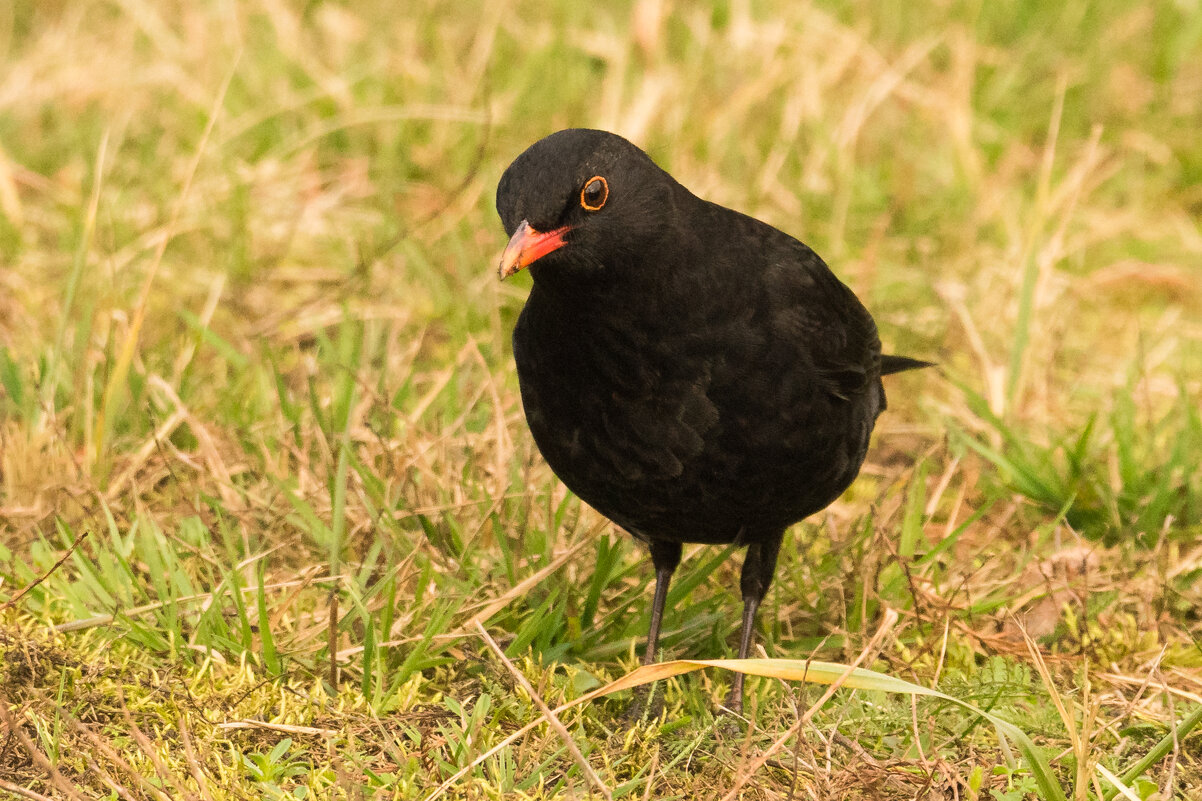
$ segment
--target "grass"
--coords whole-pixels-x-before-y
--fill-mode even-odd
[[[463,2],[459,3],[19,1],[0,11],[0,793],[17,798],[428,798],[451,777],[441,799],[662,798],[1195,798],[1202,794],[1202,527],[1202,380],[1202,148],[1196,143],[1202,76],[1202,15],[1193,3],[897,4]],[[955,699],[750,678],[748,720],[733,733],[713,717],[730,675],[715,669],[660,680],[668,716],[626,727],[621,693],[570,707],[472,765],[513,733],[633,670],[648,618],[650,565],[632,541],[566,492],[539,459],[523,422],[507,339],[529,279],[497,284],[493,267],[504,243],[491,194],[506,163],[540,135],[571,124],[611,128],[632,138],[697,193],[766,219],[812,244],[875,312],[889,350],[939,361],[939,370],[889,379],[890,401],[861,479],[831,509],[789,533],[758,638],[768,656],[851,664]],[[674,586],[662,644],[665,660],[730,657],[737,620],[737,554],[692,548]],[[1016,742],[963,703],[1015,726],[1049,766],[1050,780]]]

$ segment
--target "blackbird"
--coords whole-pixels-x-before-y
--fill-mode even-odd
[[[497,187],[496,207],[509,239],[499,266],[501,279],[528,268],[534,283],[513,332],[513,348],[525,415],[536,444],[553,471],[575,494],[649,547],[656,579],[644,665],[654,660],[669,581],[681,558],[683,543],[747,545],[740,584],[744,605],[738,658],[748,657],[758,607],[769,588],[785,528],[829,505],[850,485],[861,467],[876,418],[886,407],[881,375],[928,365],[918,360],[882,355],[877,329],[868,311],[815,252],[801,242],[764,222],[697,197],[657,166],[644,152],[617,134],[569,128],[534,143],[508,166]],[[742,711],[743,675],[736,674],[725,706]]]

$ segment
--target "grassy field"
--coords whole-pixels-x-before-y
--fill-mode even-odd
[[[918,3],[406,1],[22,0],[0,5],[0,797],[39,799],[863,799],[1202,798],[1202,265],[1202,10],[1197,2]],[[632,671],[647,624],[652,568],[631,539],[566,492],[539,458],[522,419],[508,337],[530,279],[495,280],[504,237],[492,203],[500,171],[535,138],[577,124],[624,133],[698,194],[765,219],[814,246],[875,313],[887,351],[938,361],[940,369],[896,377],[862,477],[838,503],[788,534],[758,636],[765,656],[852,664],[939,691],[1015,725],[1034,745],[1036,760],[977,713],[942,698],[750,678],[747,719],[732,727],[713,714],[733,674],[715,668],[661,681],[666,717],[622,722],[630,691],[601,696],[539,724],[544,712]],[[687,548],[661,639],[665,659],[730,657],[738,633],[738,554]]]

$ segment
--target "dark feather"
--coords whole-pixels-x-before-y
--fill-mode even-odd
[[[513,333],[514,354],[526,418],[540,451],[560,479],[577,495],[649,545],[657,573],[657,611],[684,542],[749,544],[740,585],[751,616],[771,581],[782,533],[788,526],[826,507],[848,487],[860,470],[877,416],[885,409],[883,374],[928,366],[927,362],[882,354],[876,326],[865,307],[808,246],[763,222],[695,197],[629,142],[605,132],[572,130],[552,135],[532,146],[507,169],[498,187],[497,206],[512,243],[506,254],[521,254],[529,232],[555,232],[565,242],[528,264],[535,283]],[[584,188],[599,175],[607,182],[606,200],[593,209],[581,203]],[[750,632],[746,627],[739,654],[748,653]],[[742,702],[737,680],[731,703]],[[646,659],[654,653],[655,622]]]

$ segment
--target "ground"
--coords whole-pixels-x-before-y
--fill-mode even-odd
[[[382,2],[18,0],[0,11],[0,797],[72,799],[433,798],[1080,799],[1202,797],[1202,337],[1202,12],[1196,2],[875,4],[835,2]],[[942,693],[1016,726],[1029,745],[960,704],[844,679],[839,686],[750,678],[746,721],[714,716],[732,674],[716,667],[660,681],[665,716],[625,723],[628,689],[578,704],[545,724],[544,713],[635,669],[650,607],[650,563],[635,543],[569,494],[539,459],[522,418],[508,337],[530,279],[495,280],[504,237],[492,200],[503,167],[537,137],[574,124],[608,128],[632,138],[695,193],[765,219],[815,247],[876,315],[887,350],[939,362],[936,369],[888,378],[889,401],[861,478],[833,507],[790,531],[759,627],[763,656],[856,665]],[[664,622],[663,659],[730,657],[738,633],[737,552],[689,548]]]

